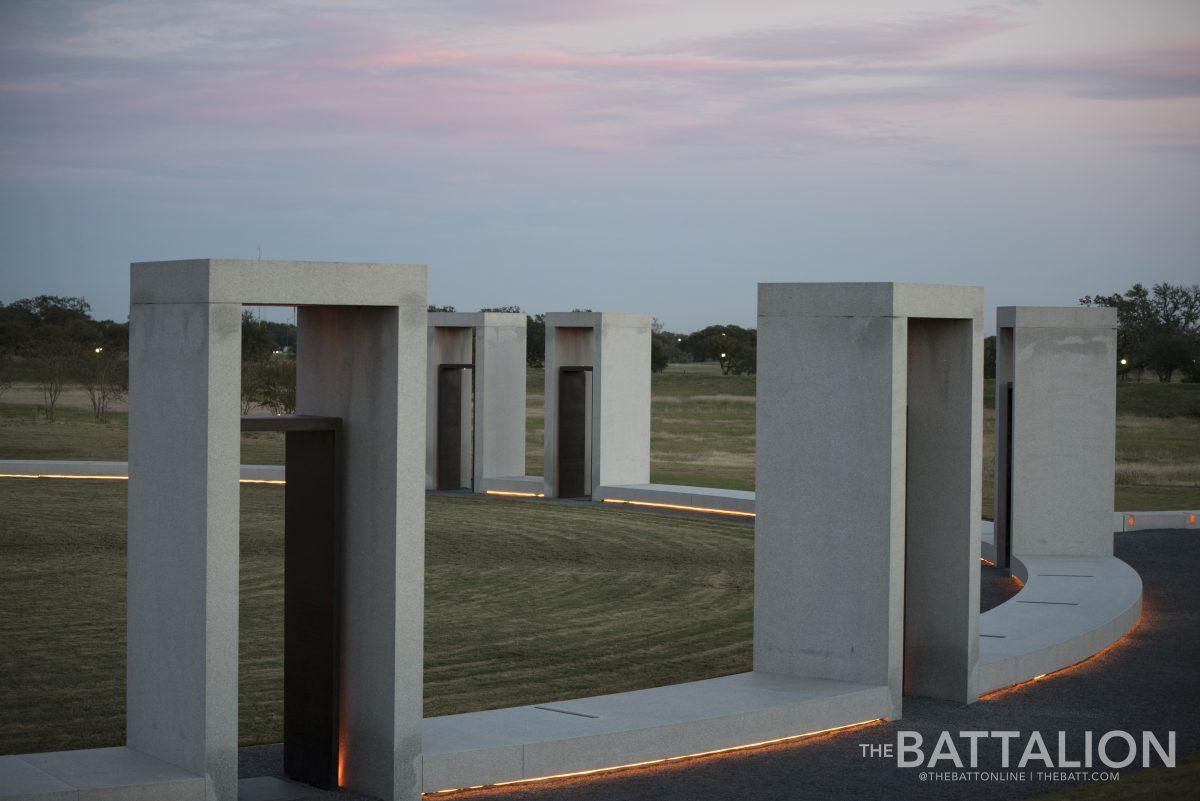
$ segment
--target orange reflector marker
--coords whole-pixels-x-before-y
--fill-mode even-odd
[[[1197,517],[1195,513],[1191,513],[1188,517],[1188,525],[1195,525],[1196,523]]]
[[[1129,515],[1127,521],[1128,525],[1132,527],[1135,523],[1135,519],[1134,515]]]

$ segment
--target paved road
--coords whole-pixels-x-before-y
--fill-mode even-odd
[[[975,800],[1020,798],[1066,785],[1029,777],[1021,781],[921,782],[918,769],[898,769],[892,760],[863,758],[859,744],[895,743],[897,729],[922,733],[928,749],[943,731],[1009,730],[1022,732],[1021,747],[1030,732],[1039,730],[1054,752],[1059,730],[1065,731],[1071,743],[1080,743],[1084,731],[1154,731],[1165,743],[1168,730],[1176,731],[1179,758],[1200,750],[1200,537],[1195,531],[1117,533],[1116,554],[1140,572],[1145,586],[1143,619],[1130,636],[1084,665],[1016,690],[1006,691],[969,706],[908,697],[902,721],[805,741],[605,775],[475,791],[457,797],[474,801],[669,801],[724,800],[791,801],[798,799],[914,800],[971,798]],[[278,747],[243,749],[243,775],[256,775],[278,769]],[[1012,589],[999,571],[984,568],[982,608],[1002,601]],[[980,747],[980,768],[993,769],[1001,767],[995,742]]]

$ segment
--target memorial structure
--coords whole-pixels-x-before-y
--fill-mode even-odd
[[[426,424],[426,488],[442,490],[467,489],[482,493],[490,487],[489,479],[524,476],[525,463],[526,369],[526,318],[524,314],[486,312],[470,313],[436,312],[428,315],[428,338]]]
[[[995,551],[997,565],[1008,567],[1013,555],[1111,556],[1113,552],[1113,494],[1115,463],[1115,381],[1117,360],[1115,308],[999,307],[997,311]]]
[[[342,786],[387,799],[416,797],[420,787],[424,566],[423,430],[425,393],[426,273],[424,266],[201,259],[133,264],[131,286],[126,747],[41,755],[49,766],[81,788],[98,781],[112,797],[193,798],[197,785],[208,799],[237,799],[240,345],[242,304],[298,306],[297,417],[270,424],[281,429],[319,434],[301,446],[288,442],[288,507],[285,591],[288,605],[308,598],[309,628],[285,625],[285,672],[301,673],[309,686],[285,692],[285,754],[289,770],[312,761],[301,779]],[[295,512],[315,514],[307,532]]]
[[[650,315],[623,313],[571,312],[545,314],[545,374],[544,493],[546,497],[592,497],[602,485],[646,484],[649,480],[650,448]]]
[[[840,284],[759,284],[756,481],[754,671],[889,686],[896,718],[900,715],[902,693],[969,702],[977,698],[972,674],[978,657],[982,361],[982,288],[891,283]]]
[[[1025,524],[1015,528],[1012,570],[1026,582],[1019,596],[979,615],[983,293],[979,288],[901,284],[764,284],[759,286],[753,671],[747,673],[605,695],[422,719],[424,501],[420,466],[427,377],[460,371],[454,408],[480,432],[479,411],[491,392],[487,320],[426,327],[425,269],[419,266],[200,260],[133,265],[132,279],[128,572],[127,746],[0,757],[0,798],[84,797],[228,801],[237,799],[238,429],[286,431],[284,713],[284,772],[296,780],[397,801],[435,792],[666,761],[900,718],[906,693],[969,703],[981,692],[1027,681],[1086,659],[1130,631],[1140,615],[1141,579],[1085,528],[1063,541],[1102,552],[1091,556],[1028,554]],[[645,484],[649,473],[650,323],[648,315],[582,313],[546,315],[546,494],[575,497]],[[1001,309],[1001,375],[1013,385],[1014,511],[1031,475],[1043,476],[1059,505],[1074,503],[1061,475],[1097,455],[1069,425],[1058,448],[1080,448],[1041,474],[1045,454],[1021,449],[1025,437],[1050,437],[1082,393],[1095,426],[1111,425],[1112,365],[1110,317]],[[298,305],[297,416],[238,418],[241,304]],[[1067,372],[1073,391],[1060,397],[1038,394],[1042,376]],[[466,370],[474,372],[475,404],[462,415]],[[517,351],[505,327],[508,359]]]

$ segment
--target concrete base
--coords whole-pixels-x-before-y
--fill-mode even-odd
[[[734,514],[751,517],[755,514],[755,492],[677,485],[651,484],[601,486],[592,500],[621,501],[671,508],[684,507],[692,510]]]
[[[543,494],[544,486],[544,480],[542,476],[508,476],[506,477],[494,477],[482,479],[477,487],[478,491],[486,493],[512,493],[524,495],[539,496]]]
[[[71,478],[128,479],[128,463],[123,461],[31,460],[0,460],[0,477],[11,476],[22,477]],[[245,482],[283,482],[285,478],[285,469],[283,465],[251,465],[245,464],[240,466],[240,481]]]
[[[1137,531],[1169,529],[1200,529],[1200,510],[1187,510],[1140,512],[1124,512],[1116,513],[1114,517],[1114,531]]]
[[[43,801],[205,801],[208,784],[206,779],[158,759],[126,747],[106,748],[0,757],[0,800],[35,799]]]
[[[980,655],[976,670],[976,683],[981,694],[1026,681],[1085,660],[1126,635],[1136,624],[1141,613],[1142,582],[1136,571],[1116,557],[1026,556],[1013,558],[1013,573],[1025,583],[1015,597],[979,616]]]
[[[238,779],[238,801],[293,801],[297,799],[310,798],[321,791],[311,786],[271,776]]]
[[[423,727],[423,792],[432,792],[616,767],[730,748],[893,716],[889,688],[843,682],[746,673],[714,679],[590,698],[425,719]]]

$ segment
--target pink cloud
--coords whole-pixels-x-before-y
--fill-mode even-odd
[[[322,11],[274,20],[270,46],[255,49],[256,27],[230,34],[233,44],[215,55],[202,48],[174,56],[72,57],[48,54],[27,43],[0,89],[0,100],[11,112],[0,136],[34,150],[73,141],[75,152],[116,153],[156,146],[171,158],[194,163],[205,149],[297,151],[350,150],[401,155],[416,144],[442,149],[484,147],[659,154],[692,150],[727,158],[752,158],[839,147],[876,147],[913,141],[932,107],[997,97],[1019,101],[1032,93],[1107,99],[1193,96],[1200,93],[1195,47],[1057,59],[972,62],[945,58],[962,46],[1013,27],[1012,17],[980,13],[919,17],[895,23],[777,27],[672,43],[637,51],[590,51],[542,44],[502,47],[510,37],[455,33],[397,36],[394,28],[347,14]],[[508,10],[516,17],[538,3],[512,3]]]
[[[977,14],[927,15],[904,21],[833,25],[776,26],[669,44],[664,48],[677,52],[701,53],[726,58],[754,61],[833,61],[849,63],[867,63],[875,61],[900,62],[926,59],[945,54],[963,45],[1018,27],[1014,17]]]

